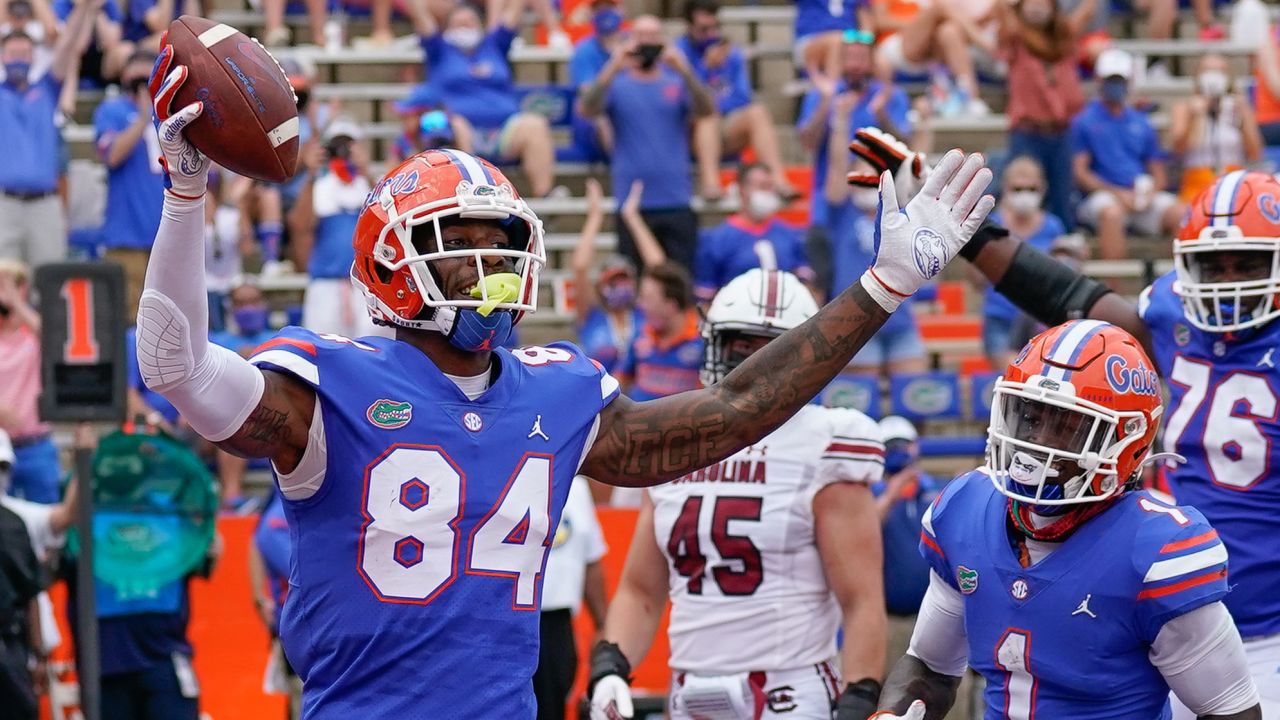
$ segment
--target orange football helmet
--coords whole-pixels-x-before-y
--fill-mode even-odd
[[[521,281],[516,299],[497,303],[496,309],[511,311],[513,325],[527,312],[536,312],[539,275],[546,262],[543,225],[504,174],[486,160],[453,149],[433,149],[414,155],[390,171],[373,188],[358,219],[353,241],[356,256],[351,269],[352,282],[365,293],[372,319],[380,323],[442,332],[448,336],[453,330],[460,309],[481,307],[487,302],[486,261],[498,256],[510,261]],[[446,250],[441,241],[441,221],[455,217],[501,222],[511,242],[507,248],[475,248]],[[481,298],[447,298],[428,265],[437,259],[472,257],[476,264]],[[413,240],[415,227],[431,224],[430,240],[415,247]]]
[[[1280,315],[1280,183],[1271,174],[1241,170],[1229,173],[1218,179],[1192,202],[1189,216],[1174,243],[1176,278],[1175,289],[1180,296],[1188,322],[1202,330],[1212,332],[1231,332],[1262,325]],[[1254,253],[1248,266],[1257,270],[1244,276],[1226,277],[1212,267],[1223,260],[1217,253]]]
[[[1102,503],[1122,493],[1127,483],[1138,473],[1153,444],[1162,407],[1160,379],[1138,342],[1130,334],[1113,325],[1095,320],[1075,320],[1050,329],[1030,340],[994,386],[987,450],[987,466],[996,489],[1013,500],[1016,509],[1046,516],[1061,515],[1071,507]],[[1074,526],[1095,512],[1077,513],[1066,525]],[[1106,504],[1094,506],[1099,512]]]

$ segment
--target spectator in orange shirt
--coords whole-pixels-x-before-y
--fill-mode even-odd
[[[40,318],[28,302],[30,288],[28,266],[14,259],[0,259],[0,428],[9,434],[14,448],[15,458],[9,494],[39,503],[57,503],[60,497],[59,486],[62,473],[57,450],[51,438],[50,426],[39,419],[37,401],[41,391]]]
[[[678,264],[669,261],[644,269],[639,284],[637,303],[644,314],[644,322],[622,364],[621,373],[625,377],[628,396],[639,401],[655,399],[700,387],[699,374],[703,364],[704,346],[693,298],[692,281],[687,271]]]

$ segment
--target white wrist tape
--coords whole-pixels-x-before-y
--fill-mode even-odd
[[[173,301],[155,290],[146,289],[139,304],[136,345],[139,370],[147,387],[164,395],[178,410],[196,432],[214,442],[225,440],[239,430],[261,399],[265,384],[261,371],[233,351],[204,342],[204,352],[197,357],[192,347],[190,322]]]

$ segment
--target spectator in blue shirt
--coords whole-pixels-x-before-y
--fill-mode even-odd
[[[875,126],[911,144],[913,128],[909,118],[910,100],[901,88],[885,84],[873,78],[873,37],[869,32],[847,33],[841,47],[841,74],[837,77],[820,73],[810,76],[814,87],[804,97],[797,127],[802,144],[814,154],[813,177],[814,187],[811,196],[811,222],[816,226],[826,226],[826,203],[821,190],[826,176],[828,135],[831,126],[832,100],[838,95],[847,93],[856,100],[848,113],[848,137],[843,140],[846,148],[858,127]]]
[[[1039,163],[1032,157],[1024,155],[1013,159],[1004,169],[1000,204],[993,214],[993,221],[1002,225],[1014,236],[1047,254],[1054,242],[1066,232],[1061,219],[1042,209],[1046,188],[1044,173]],[[982,329],[983,349],[993,368],[1006,367],[1023,343],[1015,345],[1011,339],[1012,328],[1020,312],[1012,303],[982,279],[981,287],[984,291]]]
[[[98,87],[118,78],[123,66],[132,52],[132,46],[124,47],[122,26],[123,14],[116,0],[102,0],[92,18],[90,31],[81,44],[77,46],[78,72],[69,73]],[[52,10],[59,25],[59,34],[66,31],[72,12],[78,5],[72,0],[52,0]],[[68,98],[64,98],[64,108]]]
[[[688,59],[695,73],[715,96],[718,115],[700,119],[697,125],[697,157],[700,165],[710,165],[699,170],[703,177],[716,176],[722,155],[736,156],[749,146],[754,150],[757,158],[772,174],[777,189],[783,196],[790,197],[796,195],[786,178],[774,123],[766,107],[754,99],[747,61],[743,51],[722,34],[718,14],[719,0],[688,0],[684,14],[688,31],[676,41],[678,46]]]
[[[549,123],[543,115],[521,111],[516,95],[508,55],[517,33],[526,0],[506,0],[505,7],[491,18],[487,30],[480,9],[463,2],[451,10],[442,29],[429,12],[419,7],[414,13],[421,44],[425,51],[429,82],[446,106],[466,120],[473,128],[473,146],[476,153],[496,163],[519,162],[534,198],[546,196],[554,186],[554,144]]]
[[[817,73],[833,76],[837,74],[841,63],[840,56],[841,35],[848,30],[870,29],[871,23],[870,10],[865,0],[797,0],[794,33],[793,59],[796,66],[811,76]]]
[[[588,209],[578,244],[573,252],[571,264],[574,275],[574,303],[579,346],[608,372],[615,372],[632,343],[643,318],[636,306],[636,279],[634,266],[620,258],[603,265],[593,283],[592,276],[595,269],[596,245],[603,219],[603,191],[597,179],[589,178],[586,184]]]
[[[159,225],[164,192],[162,169],[159,163],[159,144],[152,118],[152,103],[147,82],[156,57],[152,52],[137,51],[122,70],[120,93],[103,101],[93,115],[98,154],[107,169],[107,197],[101,237],[107,258],[123,267],[126,279],[126,317],[135,317],[151,246]]]
[[[729,217],[717,227],[701,231],[694,268],[695,296],[700,303],[710,303],[717,291],[735,277],[756,267],[768,267],[793,273],[812,288],[814,276],[805,252],[803,232],[776,216],[783,204],[773,177],[768,168],[758,163],[741,166],[736,177],[742,211]]]
[[[276,330],[270,327],[270,308],[261,289],[251,282],[241,282],[230,290],[227,297],[228,310],[232,323],[227,330],[211,333],[210,339],[213,343],[233,351],[245,358],[249,357],[258,346],[275,336]],[[249,461],[217,448],[216,452],[219,481],[222,489],[222,501],[224,507],[240,509],[244,506],[243,484]]]
[[[369,154],[360,126],[348,118],[339,116],[326,127],[322,137],[324,147],[310,146],[302,159],[309,173],[298,202],[301,211],[311,210],[311,232],[300,232],[295,243],[295,253],[305,266],[310,277],[303,300],[303,325],[312,331],[354,338],[377,333],[369,317],[364,296],[350,282],[350,268],[355,259],[352,242],[358,217],[372,188],[368,175]]]
[[[1073,121],[1070,129],[1075,181],[1086,197],[1079,207],[1079,220],[1096,231],[1100,258],[1121,259],[1126,257],[1126,232],[1153,235],[1169,236],[1178,228],[1186,209],[1176,196],[1166,191],[1165,157],[1159,145],[1158,136],[1147,115],[1128,104],[1128,88],[1133,75],[1134,60],[1127,52],[1114,48],[1103,51],[1095,65],[1095,73],[1099,79],[1099,98],[1089,103]]]
[[[33,268],[65,259],[67,243],[67,222],[57,188],[60,171],[60,135],[54,122],[62,83],[75,59],[75,51],[91,28],[90,19],[93,12],[87,5],[76,6],[66,32],[58,37],[49,71],[39,78],[29,76],[34,54],[34,42],[22,31],[13,31],[0,40],[0,58],[6,75],[0,86],[0,137],[4,138],[5,152],[0,155],[0,257],[19,258]]]
[[[641,275],[638,293],[638,305],[643,312],[644,322],[635,337],[618,373],[629,397],[642,401],[664,397],[700,387],[700,373],[704,360],[704,343],[699,327],[699,317],[693,301],[691,280],[684,268],[674,263],[667,262],[646,268]]]
[[[838,94],[832,103],[831,130],[829,134],[824,192],[828,206],[825,222],[826,234],[831,240],[833,279],[830,295],[834,296],[856,282],[872,263],[878,249],[879,235],[877,224],[879,190],[850,186],[847,181],[848,171],[852,169],[847,144],[844,140],[854,129],[847,124],[858,99],[852,92]],[[854,374],[891,376],[895,374],[922,372],[926,369],[925,349],[907,298],[850,362],[847,371]]]
[[[569,63],[570,81],[580,94],[604,69],[612,54],[623,40],[625,29],[624,11],[619,0],[593,0],[591,4],[591,21],[593,33],[579,41],[575,47]],[[590,163],[606,161],[612,147],[612,132],[605,117],[586,118],[581,111],[579,103],[575,103],[572,131],[574,144]]]
[[[919,608],[929,583],[930,567],[918,551],[923,516],[942,489],[942,485],[919,467],[918,433],[911,422],[900,416],[889,416],[879,422],[885,445],[884,479],[872,486],[882,527],[886,608],[890,619],[890,654],[905,652]]]
[[[692,192],[689,168],[689,135],[692,122],[714,113],[714,98],[693,72],[683,54],[665,39],[660,20],[647,14],[634,20],[631,36],[615,50],[604,70],[580,95],[580,110],[588,117],[607,115],[615,135],[611,168],[612,186],[616,196],[639,179],[645,188],[638,204],[644,221],[659,240],[667,256],[687,269],[692,266],[697,240],[697,218],[690,206]],[[634,239],[623,223],[619,223],[619,250],[639,265]]]

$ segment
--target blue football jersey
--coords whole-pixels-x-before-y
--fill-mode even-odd
[[[1151,330],[1157,365],[1169,388],[1170,398],[1165,417],[1164,448],[1186,457],[1187,463],[1165,470],[1171,489],[1179,503],[1193,505],[1215,524],[1232,558],[1233,593],[1224,601],[1244,638],[1280,633],[1280,542],[1280,469],[1280,437],[1280,372],[1276,368],[1280,346],[1280,321],[1234,334],[1210,333],[1196,329],[1187,321],[1170,272],[1159,279],[1140,296],[1138,312]]]
[[[1150,646],[1166,621],[1222,598],[1228,592],[1225,547],[1200,514],[1190,507],[1170,507],[1144,492],[1128,493],[1076,531],[1059,548],[1028,568],[1021,567],[1007,521],[1007,498],[996,491],[987,473],[981,469],[962,475],[948,485],[923,518],[921,549],[934,571],[963,595],[970,665],[985,677],[985,720],[1057,718],[1076,720],[1156,720],[1170,717],[1168,685],[1149,659]]]
[[[285,502],[293,543],[288,595],[279,630],[289,661],[305,681],[303,716],[311,720],[366,718],[534,718],[531,678],[537,664],[541,582],[549,549],[574,476],[594,436],[600,411],[618,395],[616,382],[572,344],[494,351],[500,370],[490,389],[472,402],[421,351],[407,343],[372,336],[355,340],[289,327],[258,349],[251,361],[263,368],[290,374],[315,389],[324,443],[313,441],[306,452],[326,452],[323,480],[313,497]]]

